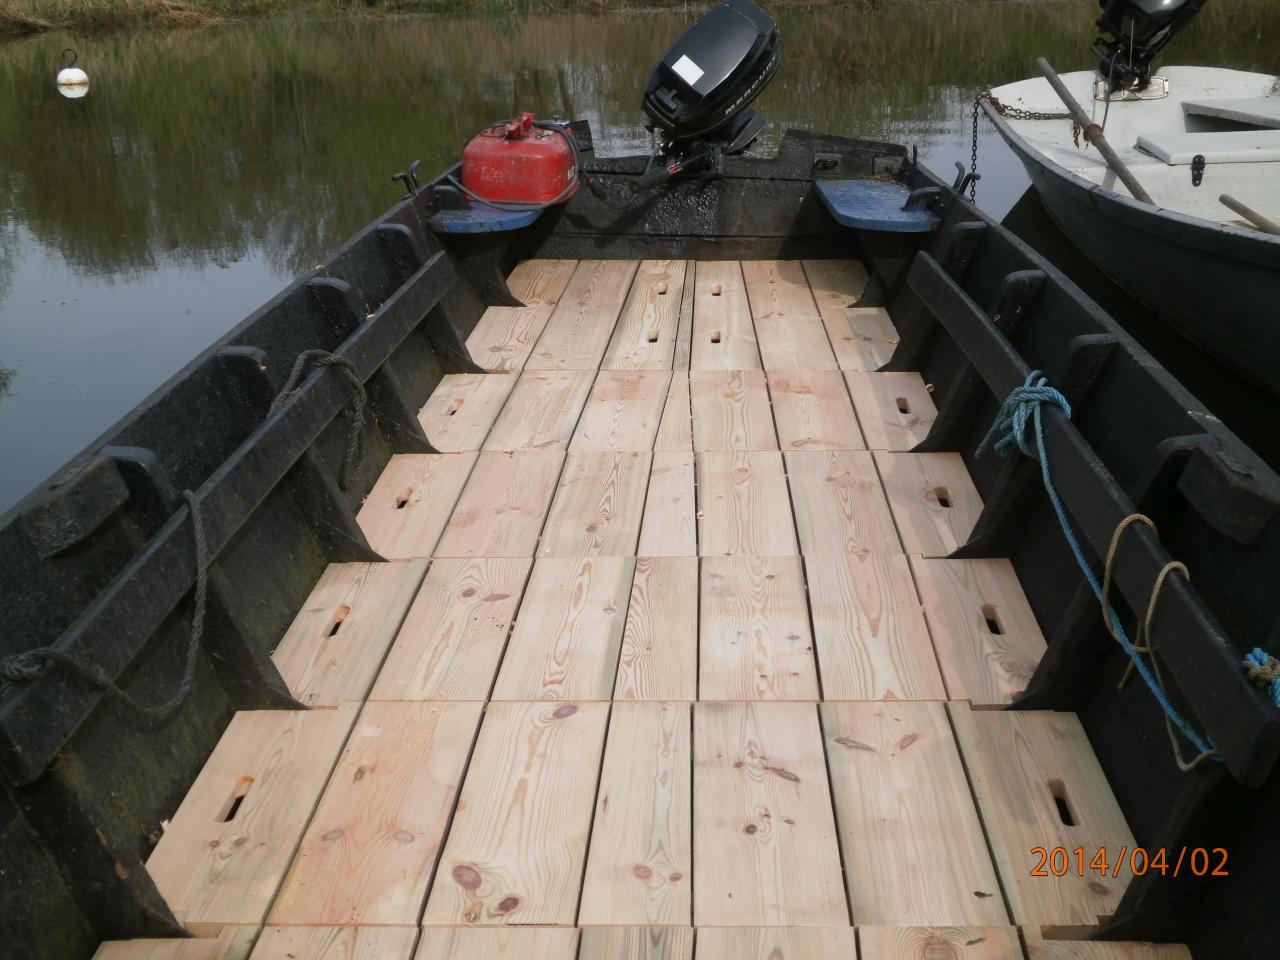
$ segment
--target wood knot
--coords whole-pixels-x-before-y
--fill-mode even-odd
[[[402,843],[410,843],[414,842],[415,838],[413,834],[407,831],[401,830],[397,830],[392,835],[394,839]]]
[[[579,708],[576,704],[563,704],[555,709],[552,714],[555,719],[566,719],[577,713]]]
[[[669,874],[668,880],[673,883],[680,882],[683,878],[683,874],[678,871]]]
[[[758,831],[758,826],[753,823],[748,823],[743,829],[744,834],[751,835],[755,835]]]
[[[501,899],[495,908],[496,915],[505,915],[510,913],[517,909],[520,905],[521,901],[519,897],[514,895],[510,895]]]
[[[790,771],[783,768],[768,766],[766,770],[782,779],[792,782],[799,783],[800,779],[797,775]]]
[[[461,590],[460,596],[465,599],[469,599],[474,596],[475,596],[478,591],[473,587],[468,587],[462,591]]]
[[[647,881],[651,879],[653,875],[651,868],[644,864],[637,863],[632,868],[631,872],[633,876],[642,881]]]
[[[331,841],[339,839],[343,836],[345,831],[340,828],[330,830],[322,835],[322,839],[326,841]]]
[[[478,870],[468,864],[459,864],[452,869],[451,874],[457,884],[467,890],[474,891],[480,887],[482,878]]]
[[[877,752],[874,748],[867,744],[850,737],[838,737],[833,741],[837,744],[848,749],[859,750],[871,752]]]

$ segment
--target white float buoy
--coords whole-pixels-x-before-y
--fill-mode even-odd
[[[78,56],[74,50],[68,48],[63,51],[63,66],[56,75],[57,90],[65,97],[72,99],[82,98],[88,93],[89,83],[88,75],[84,70],[74,66]]]

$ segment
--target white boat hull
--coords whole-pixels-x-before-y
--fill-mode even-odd
[[[1008,121],[990,106],[986,111],[1022,162],[1051,217],[1069,240],[1096,266],[1189,339],[1273,393],[1280,394],[1280,237],[1138,202],[1113,188],[1105,174],[1094,180],[1057,162],[1070,150],[1046,148],[1043,139],[1022,136],[1024,124],[1047,125],[1047,121]],[[1151,158],[1147,163],[1133,163],[1140,180],[1157,180],[1153,173],[1171,169]],[[1191,189],[1189,167],[1175,168]],[[1235,169],[1272,165],[1268,164],[1230,164]],[[1169,190],[1153,190],[1158,204]],[[1270,169],[1280,186],[1279,165]],[[1124,156],[1123,139],[1112,143]],[[1141,104],[1112,104],[1112,108],[1137,106]],[[1066,136],[1070,125],[1058,121]],[[1213,196],[1229,191],[1219,186]],[[1240,170],[1253,176],[1257,170]]]

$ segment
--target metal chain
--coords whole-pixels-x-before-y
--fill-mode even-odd
[[[988,100],[996,111],[1003,116],[1011,119],[1034,120],[1049,120],[1072,119],[1072,114],[1065,112],[1055,113],[1051,112],[1031,111],[1005,105],[988,91],[979,96],[979,100],[984,98]]]
[[[982,101],[986,100],[1002,117],[1018,120],[1072,120],[1072,133],[1076,148],[1080,146],[1080,129],[1070,112],[1056,112],[1033,111],[1005,105],[988,90],[976,95],[973,104],[971,163],[970,172],[976,174],[978,155],[978,122]],[[970,181],[970,202],[976,199],[976,177]]]
[[[970,173],[973,175],[970,180],[969,191],[970,202],[976,202],[976,192],[978,153],[978,121],[982,99],[991,97],[990,91],[984,91],[976,96],[973,103],[972,122],[972,141]]]

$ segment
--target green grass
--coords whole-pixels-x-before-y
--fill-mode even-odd
[[[375,16],[400,13],[434,13],[441,14],[566,11],[599,13],[646,7],[685,7],[689,0],[6,0],[0,10],[0,37],[58,31],[88,34],[129,27],[191,27],[224,20],[281,14]]]

